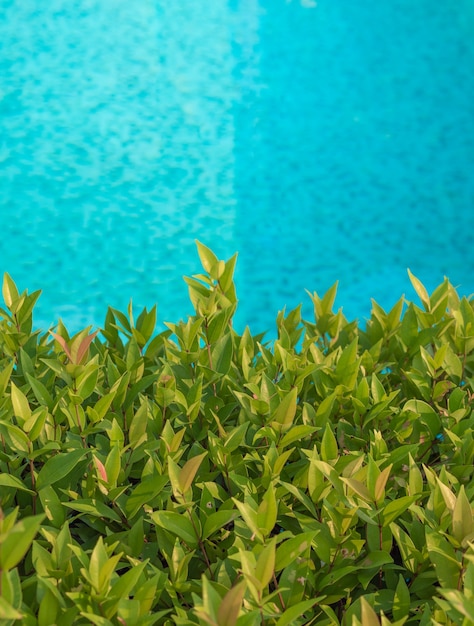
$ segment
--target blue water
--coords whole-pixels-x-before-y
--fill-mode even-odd
[[[277,311],[303,302],[306,317],[312,315],[306,289],[322,293],[339,279],[337,306],[363,323],[370,313],[371,297],[388,309],[400,296],[415,297],[405,272],[408,266],[431,290],[447,275],[463,294],[474,292],[474,5],[473,1],[347,0],[186,0],[177,3],[158,0],[0,0],[0,272],[8,271],[21,289],[43,289],[34,322],[43,329],[61,317],[72,330],[103,323],[107,303],[124,310],[131,297],[137,308],[158,303],[159,322],[176,321],[192,311],[182,276],[200,271],[194,240],[198,237],[224,259],[239,251],[236,281],[240,302],[236,321],[240,330],[248,322],[253,332],[272,329]]]

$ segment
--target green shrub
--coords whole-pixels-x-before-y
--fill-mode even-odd
[[[415,276],[409,275],[423,306],[399,300],[388,314],[375,302],[365,331],[333,309],[336,285],[321,298],[313,293],[314,321],[302,321],[299,308],[276,315],[277,339],[271,344],[245,330],[241,336],[231,327],[237,303],[233,279],[236,256],[224,263],[198,242],[204,273],[186,280],[196,315],[155,334],[156,309],[144,310],[137,317],[109,308],[100,334],[87,329],[71,337],[60,321],[55,331],[42,334],[33,328],[32,312],[39,293],[19,293],[11,278],[5,274],[2,291],[6,307],[0,314],[0,623],[44,626],[82,624],[134,626],[157,624],[230,626],[277,625],[474,624],[473,420],[474,306],[445,280],[430,296]]]

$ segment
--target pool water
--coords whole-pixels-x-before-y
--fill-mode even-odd
[[[194,242],[197,237],[224,259],[239,251],[236,279],[240,303],[235,324],[240,330],[248,323],[253,331],[273,330],[276,311],[303,303],[305,316],[313,314],[305,289],[322,293],[339,279],[338,301],[348,318],[368,318],[372,297],[387,309],[403,294],[415,298],[406,273],[407,266],[432,290],[447,275],[463,295],[474,292],[474,2],[393,0],[348,2],[344,0],[187,0],[183,2],[111,0],[0,0],[0,272],[8,271],[21,289],[43,289],[34,323],[43,329],[61,318],[72,330],[103,323],[107,303],[124,310],[131,297],[137,308],[158,303],[159,322],[176,321],[192,312],[182,276],[201,271]]]

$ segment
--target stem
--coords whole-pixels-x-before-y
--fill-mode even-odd
[[[200,548],[205,560],[207,569],[208,570],[212,581],[213,579],[213,574],[208,556],[203,542],[198,532],[193,518],[189,509],[187,509],[187,512],[193,527]]]
[[[29,461],[30,473],[31,477],[32,489],[34,493],[32,497],[32,509],[34,516],[36,513],[36,502],[37,498],[36,487],[36,483],[34,473],[34,463],[32,459],[30,457]]]
[[[282,595],[280,591],[278,591],[278,595],[280,602],[282,610],[283,611],[287,610],[286,609],[286,608]],[[275,573],[273,573],[273,581],[276,589],[277,588],[279,587],[278,582],[276,578]]]
[[[378,521],[379,537],[379,548],[381,552],[383,548],[383,525],[381,522],[380,516],[380,512],[378,512],[377,517]],[[382,586],[382,580],[383,576],[382,569],[381,567],[379,570],[379,588],[383,587]],[[374,503],[375,505],[376,507],[376,503]]]
[[[206,347],[208,355],[209,365],[210,369],[213,370],[212,356],[211,353],[211,346],[209,342],[208,333],[208,321],[206,316],[204,325],[205,327]],[[217,390],[215,382],[212,383],[214,396],[217,396]]]

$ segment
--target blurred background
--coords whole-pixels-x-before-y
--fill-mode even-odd
[[[371,297],[387,309],[403,294],[416,299],[405,270],[409,267],[432,291],[447,275],[465,296],[474,291],[474,3],[470,0],[387,0],[383,2],[332,0],[185,0],[179,3],[159,0],[0,0],[0,272],[9,272],[21,290],[44,290],[36,309],[35,327],[47,328],[61,317],[70,330],[102,325],[108,303],[124,311],[131,297],[136,309],[158,303],[159,325],[193,313],[182,277],[201,271],[194,240],[198,238],[223,259],[239,251],[236,279],[239,301],[235,327],[273,332],[277,310],[302,304],[306,318],[313,315],[306,289],[322,294],[339,279],[337,304],[350,319],[357,317],[362,325],[370,313]]]

